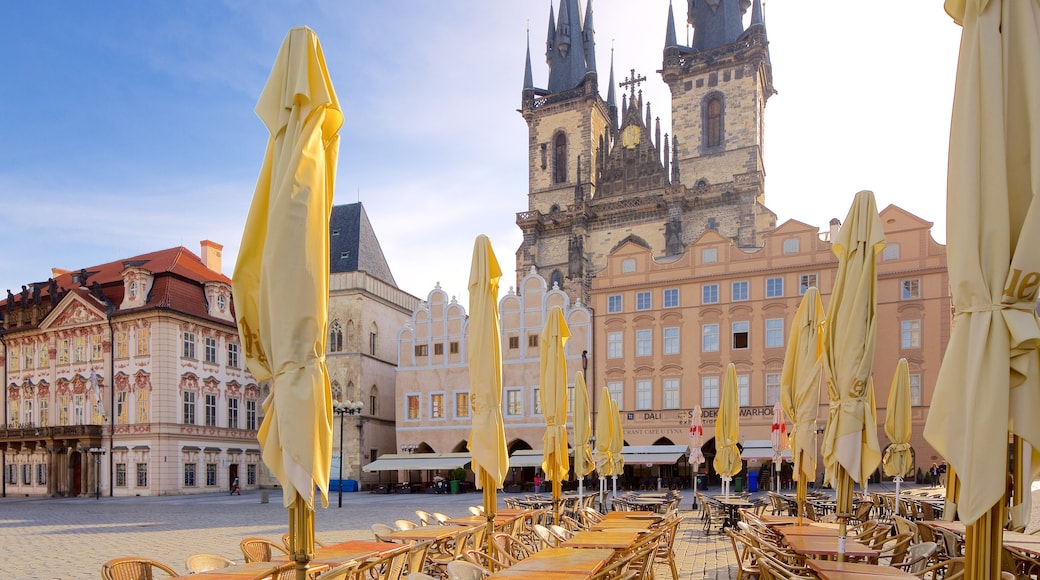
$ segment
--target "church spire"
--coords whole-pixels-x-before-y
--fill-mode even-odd
[[[667,20],[666,31],[665,48],[673,47],[678,45],[676,38],[673,10],[671,0],[669,3]]]
[[[716,0],[712,2],[692,0],[688,0],[688,21],[694,28],[693,48],[699,51],[703,51],[733,43],[737,40],[744,31],[742,18],[750,4],[750,0]]]
[[[528,29],[527,36],[527,44],[523,90],[534,89],[530,47],[530,33]]]
[[[550,2],[550,12],[548,24],[548,29],[546,43],[546,63],[551,66],[552,64],[552,56],[555,43],[555,31],[556,27],[553,7]]]
[[[587,0],[585,17],[582,25],[586,66],[587,72],[597,72],[595,53],[595,43],[594,36],[595,32],[593,24],[593,15],[592,0]]]
[[[752,15],[750,24],[751,26],[760,25],[764,26],[765,25],[762,5],[761,0],[753,0],[752,11]]]
[[[585,74],[590,70],[586,64],[586,46],[578,0],[560,0],[552,49],[548,54],[550,70],[548,88],[549,93],[557,93],[577,87],[584,79]]]
[[[612,135],[616,136],[619,129],[618,122],[618,110],[616,102],[615,91],[614,62],[614,50],[612,46],[611,51],[611,57],[607,96],[606,103],[608,107],[609,115],[611,123]]]

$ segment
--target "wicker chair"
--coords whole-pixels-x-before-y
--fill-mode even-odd
[[[505,533],[496,533],[492,535],[492,540],[495,546],[495,553],[506,563],[510,565],[514,564],[530,556],[530,552],[527,546],[518,538]]]
[[[478,565],[468,561],[462,560],[457,560],[447,563],[447,580],[482,580],[491,574],[488,570]]]
[[[488,570],[494,572],[508,568],[510,564],[492,556],[484,551],[476,549],[468,549],[463,551],[463,556],[465,560]]]
[[[419,527],[416,523],[406,519],[397,519],[394,524],[397,530],[409,530],[414,528]]]
[[[433,518],[432,514],[424,510],[418,509],[414,511],[419,520],[420,525],[425,526],[433,524]]]
[[[386,534],[396,531],[395,528],[385,524],[379,523],[374,523],[370,528],[376,541],[385,542],[390,542],[393,540],[385,539]]]
[[[242,552],[246,563],[257,562],[268,562],[272,561],[273,554],[277,553],[280,556],[290,556],[289,552],[282,546],[276,543],[266,539],[257,537],[244,538],[240,543],[240,548]]]
[[[134,557],[123,557],[110,560],[104,563],[101,568],[101,574],[102,580],[153,580],[154,576],[154,570],[158,570],[172,578],[180,575],[165,564],[148,558]]]
[[[654,563],[661,562],[668,565],[672,576],[672,580],[679,580],[679,576],[677,566],[674,557],[673,544],[678,531],[679,524],[683,519],[679,516],[674,516],[669,519],[661,526],[662,534],[653,552]]]
[[[282,540],[284,548],[291,553],[290,544],[290,533],[282,534]],[[314,541],[315,548],[323,548],[327,545],[323,543],[316,539]]]
[[[320,576],[321,580],[345,580],[349,577],[356,571],[360,564],[360,562],[356,560],[351,560],[349,561],[334,567],[324,572],[322,572]]]
[[[198,573],[225,568],[234,565],[234,561],[223,556],[206,553],[201,553],[190,556],[186,559],[185,566],[191,573]]]
[[[438,512],[433,512],[432,515],[436,522],[441,525],[446,525],[447,520],[452,519],[445,514]]]
[[[734,552],[738,571],[737,580],[742,580],[745,578],[756,578],[760,575],[760,571],[757,565],[753,560],[751,550],[755,547],[753,540],[745,536],[742,532],[736,531],[731,528],[726,528],[725,533],[729,536]]]

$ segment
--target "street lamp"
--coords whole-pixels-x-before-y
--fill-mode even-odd
[[[93,447],[88,449],[88,452],[95,457],[95,471],[96,479],[95,483],[96,491],[96,500],[100,500],[100,479],[101,457],[106,454],[106,449],[99,447]]]
[[[333,410],[339,417],[340,430],[339,447],[339,452],[340,458],[339,462],[338,491],[338,507],[342,509],[343,485],[342,475],[343,477],[344,450],[343,446],[344,416],[351,415],[360,414],[364,406],[362,402],[348,401],[342,402],[336,401],[333,405]]]

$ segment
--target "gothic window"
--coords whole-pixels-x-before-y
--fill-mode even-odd
[[[567,142],[566,135],[562,133],[558,133],[554,138],[553,163],[554,179],[554,183],[564,183],[567,179]]]
[[[343,349],[343,332],[340,323],[337,321],[331,325],[328,343],[328,348],[330,352],[341,352]]]
[[[724,121],[724,109],[722,96],[716,93],[709,96],[704,103],[703,108],[703,148],[710,149],[721,147],[723,141]]]
[[[554,270],[551,276],[551,287],[554,289],[562,289],[563,285],[562,278],[562,273],[558,270]]]

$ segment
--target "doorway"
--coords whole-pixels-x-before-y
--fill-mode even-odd
[[[239,478],[239,472],[237,463],[231,463],[228,468],[228,476],[229,492],[234,492],[234,484],[235,480]],[[241,488],[243,482],[239,481],[239,487]]]
[[[77,497],[81,495],[82,491],[82,452],[77,451],[70,454],[70,463],[71,479],[69,493],[69,497]]]

